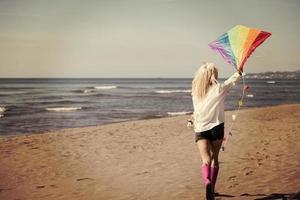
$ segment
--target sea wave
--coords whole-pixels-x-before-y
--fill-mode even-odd
[[[24,94],[28,94],[28,92],[24,91],[1,91],[0,94],[0,96],[17,95]]]
[[[44,108],[48,111],[60,112],[64,112],[75,111],[80,110],[83,108],[81,107],[53,107],[51,108]]]
[[[114,89],[118,87],[114,85],[104,85],[102,86],[95,86],[92,88],[99,90],[101,90]]]
[[[106,90],[113,89],[117,88],[117,86],[111,85],[112,86],[107,85],[105,86],[98,86],[88,87],[84,89],[74,90],[75,93],[85,93],[83,94],[94,93],[98,91],[96,90]]]
[[[28,102],[28,104],[45,105],[55,105],[53,104],[60,106],[79,104],[87,104],[91,102],[87,100],[52,100],[50,101],[34,101]]]
[[[271,84],[275,84],[277,82],[275,81],[268,81],[265,83]]]
[[[4,107],[0,107],[0,118],[4,116],[4,112],[6,111],[6,108]]]
[[[71,92],[80,93],[91,93],[95,92],[95,89],[91,87],[86,89],[80,89],[74,90]]]
[[[156,115],[147,115],[140,118],[141,119],[152,119],[164,117],[163,115],[158,114]]]
[[[127,86],[117,86],[117,88],[124,89],[149,89],[146,87],[141,87],[133,86],[135,87]]]
[[[80,91],[83,93],[91,93],[95,91],[90,89],[89,89],[85,89]]]
[[[164,94],[177,93],[191,93],[191,90],[158,90],[154,92],[157,93]]]
[[[173,116],[184,115],[191,114],[191,112],[189,111],[183,111],[179,112],[167,112],[168,115]]]
[[[163,90],[187,90],[191,88],[189,87],[179,86],[173,87],[159,86],[158,87],[154,87],[154,89]]]

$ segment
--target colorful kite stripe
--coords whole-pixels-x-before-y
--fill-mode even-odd
[[[256,48],[266,40],[272,34],[270,33],[240,25],[237,25],[226,33],[221,36],[216,40],[210,43],[209,46],[215,51],[221,54],[224,59],[230,64],[236,68],[242,70],[245,63],[248,58]]]

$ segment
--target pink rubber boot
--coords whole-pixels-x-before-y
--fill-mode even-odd
[[[205,164],[203,164],[202,167],[202,176],[205,184],[206,194],[206,199],[209,200],[214,200],[213,186],[211,181],[210,179],[211,175],[210,173],[211,167],[209,165]]]
[[[211,169],[209,165],[205,164],[202,164],[201,169],[202,167],[202,174],[203,180],[205,184],[205,186],[209,183],[211,183],[210,176],[211,178],[210,173],[210,169]]]
[[[219,167],[217,166],[211,166],[210,171],[210,178],[212,185],[214,193],[215,191],[215,187],[216,183],[219,170]]]

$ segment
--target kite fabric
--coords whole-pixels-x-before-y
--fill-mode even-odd
[[[226,33],[222,35],[216,40],[210,43],[209,46],[215,51],[221,54],[224,59],[230,64],[234,66],[238,70],[243,71],[243,67],[245,63],[248,58],[256,48],[266,40],[271,34],[271,33],[252,28],[250,28],[241,25],[237,25]]]

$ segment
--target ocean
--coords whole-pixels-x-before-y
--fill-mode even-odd
[[[91,126],[111,123],[132,120],[154,118],[187,114],[191,113],[193,109],[191,95],[191,83],[192,79],[167,79],[163,78],[149,79],[102,78],[100,79],[0,79],[0,135],[4,136],[20,134],[39,133],[66,128]],[[245,79],[246,83],[251,88],[246,92],[243,108],[266,106],[300,102],[300,79],[293,80],[283,79],[269,80],[271,79]],[[238,101],[242,93],[242,81],[231,89],[226,99],[225,110],[234,110],[238,108]],[[222,78],[220,82],[225,81]]]

